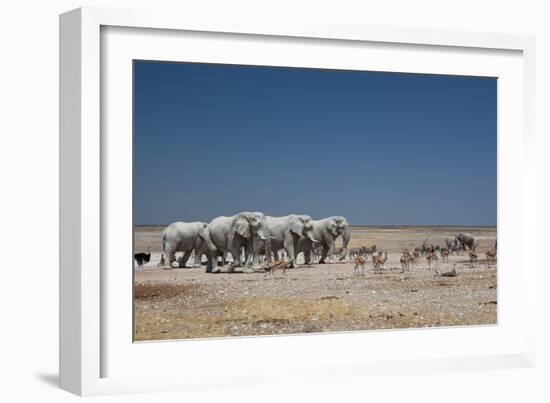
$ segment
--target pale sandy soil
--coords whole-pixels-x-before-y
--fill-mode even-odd
[[[367,275],[363,277],[353,275],[353,265],[350,261],[322,265],[304,266],[271,275],[262,273],[206,274],[203,268],[163,270],[156,268],[160,255],[160,237],[163,227],[138,227],[135,233],[135,251],[146,251],[148,247],[153,254],[151,262],[140,269],[136,268],[134,285],[135,307],[135,341],[150,340],[319,332],[466,325],[495,324],[497,319],[497,268],[479,261],[472,269],[466,255],[452,256],[449,263],[439,263],[439,272],[456,269],[457,277],[436,277],[422,257],[409,272],[401,274],[399,260],[403,248],[414,249],[429,235],[435,245],[459,232],[469,232],[481,241],[477,252],[484,252],[492,248],[496,235],[496,228],[448,228],[429,227],[387,228],[354,227],[350,247],[376,245],[390,253],[383,274],[373,274],[370,258],[367,267]]]

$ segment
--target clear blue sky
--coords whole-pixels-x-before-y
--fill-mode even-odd
[[[231,215],[240,211],[262,211],[268,215],[308,214],[317,219],[332,215],[345,215],[353,225],[496,225],[496,78],[491,78],[223,65],[136,61],[134,67],[135,92],[134,105],[134,220],[136,224],[165,224],[175,221],[209,221],[218,215]]]

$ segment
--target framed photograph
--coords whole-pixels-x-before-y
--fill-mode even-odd
[[[147,11],[83,8],[60,16],[60,235],[60,382],[63,389],[85,395],[289,382],[296,378],[328,381],[349,376],[526,367],[534,364],[534,339],[534,256],[528,253],[528,234],[535,232],[533,139],[534,39],[527,36],[370,27],[311,21],[299,24],[260,20],[219,21]]]

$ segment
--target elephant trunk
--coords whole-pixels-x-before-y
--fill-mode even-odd
[[[261,239],[264,243],[264,252],[268,262],[271,262],[271,251],[272,253],[271,240],[275,238],[261,230],[260,230],[258,231],[257,232],[257,237]]]
[[[342,234],[343,242],[343,246],[342,251],[340,257],[340,261],[344,259],[347,254],[348,243],[349,243],[351,236],[351,232],[349,226],[347,226],[343,232]]]

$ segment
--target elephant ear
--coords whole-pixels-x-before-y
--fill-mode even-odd
[[[250,238],[250,233],[249,224],[246,218],[245,218],[241,216],[234,220],[233,225],[234,232],[238,233],[240,235],[245,238]]]
[[[207,224],[205,224],[199,228],[198,235],[204,240],[206,240],[208,236],[208,229]]]
[[[334,236],[338,236],[337,227],[336,221],[333,219],[331,219],[327,224],[328,229]]]
[[[290,231],[300,236],[301,236],[303,232],[304,224],[303,219],[299,217],[293,217],[293,218],[290,225]]]

